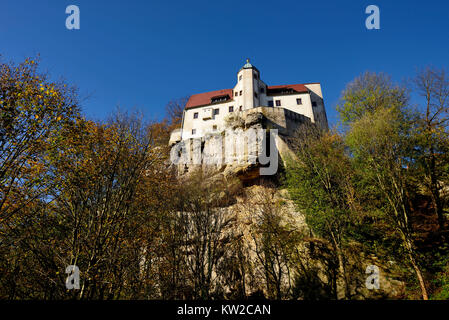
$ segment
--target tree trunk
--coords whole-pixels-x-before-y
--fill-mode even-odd
[[[428,300],[428,296],[423,276],[421,271],[418,265],[415,260],[413,253],[413,250],[411,244],[409,240],[405,240],[408,253],[410,261],[414,269],[419,282],[422,294],[423,300]]]

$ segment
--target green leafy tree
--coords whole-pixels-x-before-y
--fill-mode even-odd
[[[406,89],[393,85],[389,79],[383,75],[369,74],[363,75],[350,84],[343,94],[342,103],[339,109],[342,114],[342,119],[349,127],[346,140],[355,159],[359,163],[360,174],[371,178],[372,183],[376,185],[385,202],[383,209],[389,221],[399,233],[407,257],[414,270],[420,285],[423,299],[428,299],[427,291],[424,277],[419,264],[413,238],[413,232],[410,220],[411,214],[410,201],[411,203],[409,182],[412,176],[408,168],[411,161],[411,151],[414,145],[415,119],[413,114],[409,110]]]
[[[350,298],[350,286],[347,271],[347,262],[345,256],[345,247],[348,242],[351,230],[355,222],[355,212],[360,211],[353,182],[354,176],[350,160],[345,150],[344,142],[338,134],[323,132],[314,125],[306,125],[299,129],[296,143],[298,161],[291,161],[287,168],[287,183],[290,195],[300,211],[305,214],[307,223],[314,234],[329,241],[333,248],[338,260],[338,277],[343,285],[345,298]]]

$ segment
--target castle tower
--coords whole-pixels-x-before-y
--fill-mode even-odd
[[[243,110],[247,110],[259,105],[259,98],[254,95],[258,90],[258,79],[260,79],[260,74],[259,70],[250,63],[248,58],[246,64],[241,68],[237,74],[237,83],[234,89],[234,100],[237,102],[239,109],[241,105]]]

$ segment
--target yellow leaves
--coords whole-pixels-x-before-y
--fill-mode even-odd
[[[39,117],[38,115],[35,115],[35,118],[36,120],[40,118]]]
[[[58,93],[55,91],[50,91],[52,92],[52,96],[57,96]]]
[[[54,96],[52,97],[58,96],[58,91],[56,90],[55,89],[54,85],[48,85],[40,84],[40,86],[39,90],[43,93],[48,96]],[[39,98],[42,98],[42,96],[38,95]]]

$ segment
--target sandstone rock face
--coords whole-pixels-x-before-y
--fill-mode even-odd
[[[311,122],[309,118],[283,108],[258,107],[246,111],[233,114],[226,119],[227,127],[225,131],[208,133],[199,138],[180,140],[180,131],[174,131],[170,139],[172,164],[176,166],[179,174],[184,175],[199,169],[206,171],[215,170],[227,174],[240,176],[244,179],[258,176],[258,168],[267,164],[262,161],[261,157],[270,155],[271,158],[277,155],[277,160],[292,154],[287,142],[289,137],[304,123]],[[272,138],[276,149],[271,152],[269,145]]]
[[[289,232],[297,235],[294,244],[294,249],[286,255],[296,263],[291,263],[287,261],[281,262],[274,270],[281,279],[280,291],[282,298],[290,297],[298,292],[296,299],[343,299],[348,296],[352,299],[391,299],[403,297],[405,289],[403,282],[397,280],[394,265],[391,261],[387,263],[373,256],[366,257],[361,252],[360,244],[354,243],[349,245],[347,256],[348,260],[346,274],[352,275],[348,286],[338,274],[337,267],[331,268],[332,263],[338,264],[332,246],[324,240],[314,236],[308,227],[304,215],[296,210],[295,206],[289,198],[287,190],[258,185],[254,185],[244,189],[243,195],[237,198],[237,203],[223,209],[235,220],[232,237],[238,239],[240,248],[245,254],[247,269],[245,274],[246,292],[247,297],[261,292],[265,297],[273,297],[266,287],[266,271],[263,265],[264,258],[263,253],[266,248],[261,247],[265,240],[264,235],[260,232],[262,220],[267,218],[280,217],[279,223]],[[371,265],[379,267],[379,289],[369,289],[365,284],[370,275],[366,273],[366,268]],[[283,240],[274,239],[274,247],[283,245]],[[274,233],[274,237],[283,236]],[[229,295],[232,288],[227,288]]]

